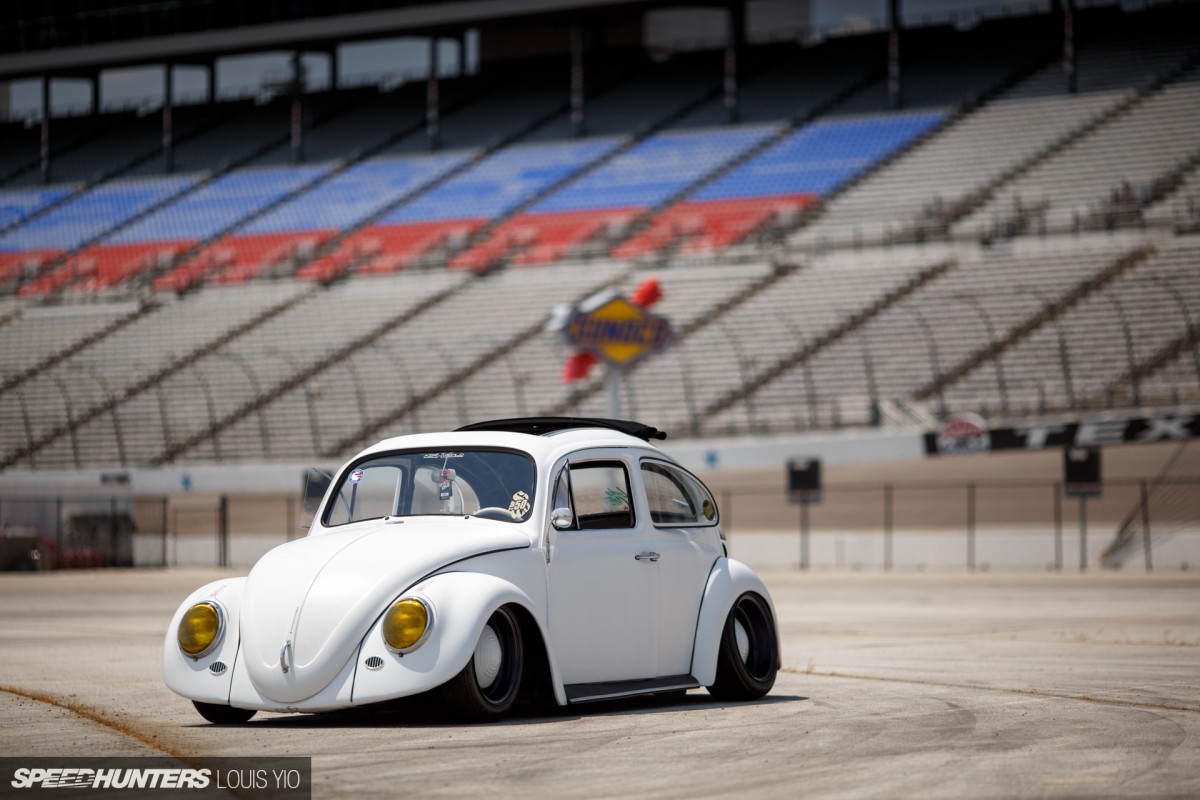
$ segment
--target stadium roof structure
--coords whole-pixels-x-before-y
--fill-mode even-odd
[[[455,0],[447,1],[378,0],[373,11],[348,12],[342,3],[304,5],[308,10],[298,17],[274,18],[248,13],[242,0],[210,0],[204,3],[147,2],[132,6],[111,0],[91,4],[87,12],[57,15],[39,5],[33,13],[21,16],[18,8],[0,33],[0,79],[8,80],[45,75],[83,75],[102,69],[168,62],[187,63],[240,53],[296,49],[324,50],[346,42],[401,35],[455,35],[465,29],[506,20],[513,21],[536,16],[568,19],[679,5],[661,0]]]

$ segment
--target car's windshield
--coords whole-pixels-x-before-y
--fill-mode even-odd
[[[449,449],[445,450],[407,451],[375,455],[353,464],[343,475],[325,510],[322,524],[328,527],[377,518],[429,515],[461,516],[474,515],[510,522],[526,520],[531,512],[535,485],[535,466],[530,456],[512,451],[492,450]]]

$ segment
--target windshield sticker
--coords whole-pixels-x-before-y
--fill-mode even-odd
[[[464,457],[464,453],[460,452],[444,452],[442,453],[427,453],[423,455],[423,459],[441,459],[445,460],[450,459],[459,459]]]
[[[522,518],[529,513],[530,508],[529,497],[524,491],[519,491],[514,494],[509,506],[508,510],[515,518]]]
[[[351,472],[348,479],[352,483],[356,484],[361,481],[364,475],[364,471],[360,468],[357,468]]]

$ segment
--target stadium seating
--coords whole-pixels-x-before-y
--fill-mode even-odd
[[[1089,296],[1037,332],[1004,353],[998,360],[1006,377],[1009,404],[1027,413],[1083,407],[1105,406],[1119,399],[1108,396],[1111,390],[1120,391],[1122,404],[1131,403],[1130,358],[1136,365],[1148,361],[1185,333],[1194,308],[1200,310],[1200,274],[1195,267],[1200,256],[1200,241],[1193,237],[1182,237],[1165,245],[1162,251]],[[991,369],[977,369],[947,391],[948,402],[955,408],[994,408],[997,402],[995,377]],[[1194,371],[1177,385],[1200,387]],[[1158,381],[1159,400],[1165,400],[1169,383]]]
[[[654,310],[671,318],[678,337],[669,351],[632,368],[624,381],[623,414],[688,434],[716,435],[896,424],[928,428],[943,411],[975,411],[999,417],[1098,407],[1200,402],[1200,382],[1186,331],[1200,305],[1197,193],[1200,78],[1194,38],[1179,9],[1086,9],[1081,14],[1077,93],[1067,93],[1054,29],[1041,16],[906,32],[904,108],[889,110],[882,34],[838,36],[814,45],[777,44],[745,48],[736,122],[723,101],[720,50],[589,60],[586,126],[577,132],[566,109],[565,65],[540,59],[486,62],[479,75],[444,81],[439,147],[426,136],[422,84],[306,96],[309,118],[303,163],[293,163],[288,98],[180,109],[172,175],[166,173],[156,115],[102,114],[95,121],[57,120],[52,184],[37,186],[36,136],[18,126],[0,126],[0,450],[0,462],[36,468],[338,456],[375,436],[519,414],[606,415],[601,369],[577,383],[560,380],[568,348],[546,324],[554,308],[611,287],[628,292],[653,275],[665,292]]]
[[[170,295],[155,295],[156,309],[107,337],[89,342],[72,357],[35,376],[15,390],[0,394],[0,438],[5,454],[25,446],[28,435],[38,439],[118,396],[125,396],[133,386],[193,353],[201,351],[277,306],[293,301],[307,288],[304,284],[290,282],[262,282],[242,287],[217,287],[178,300]],[[75,449],[90,463],[118,463],[120,450],[116,445],[116,427],[124,420],[123,432],[152,427],[145,424],[147,417],[134,414],[123,408],[115,414],[101,415],[75,437],[65,435],[24,463],[31,465],[73,466]],[[131,313],[129,301],[109,303],[70,304],[47,307],[45,325],[52,324],[64,333],[74,328],[76,340],[87,335],[79,327],[97,330],[99,316],[113,317]],[[202,386],[193,382],[191,392],[202,395]]]
[[[1061,152],[1006,187],[960,225],[968,229],[977,228],[997,216],[1005,216],[1015,204],[1035,205],[1047,228],[1058,230],[1081,226],[1105,227],[1126,203],[1138,207],[1142,198],[1151,196],[1155,183],[1199,150],[1195,133],[1200,124],[1200,71],[1193,71],[1184,82],[1169,85],[1082,139],[1075,146]]]
[[[774,215],[787,214],[803,208],[836,189],[863,170],[939,122],[942,115],[937,112],[821,121],[804,127],[700,189],[656,219],[650,229],[622,244],[612,254],[617,257],[634,257],[653,252],[677,240],[686,238],[685,249],[719,250],[762,225]]]
[[[0,231],[4,231],[21,223],[32,215],[72,194],[75,188],[68,185],[33,189],[15,189],[0,191]]]
[[[0,250],[72,250],[94,239],[111,228],[126,222],[168,199],[192,187],[198,179],[195,175],[112,181],[71,199],[43,215],[0,235]]]
[[[1099,235],[1015,241],[1009,246],[985,248],[974,245],[943,245],[950,250],[942,255],[935,245],[832,253],[827,258],[842,262],[872,260],[884,265],[901,257],[918,258],[923,251],[935,254],[924,259],[954,257],[957,266],[934,282],[893,303],[849,335],[782,374],[747,399],[738,402],[706,423],[709,432],[796,426],[797,403],[810,403],[818,410],[809,426],[870,423],[872,398],[910,402],[916,393],[978,352],[986,350],[1000,335],[1028,321],[1049,302],[1057,302],[1145,243],[1138,234]],[[990,362],[978,368],[977,376],[991,382],[991,397],[999,397],[997,376]],[[938,413],[936,396],[925,400],[930,416]]]

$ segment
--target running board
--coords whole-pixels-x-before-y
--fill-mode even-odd
[[[568,703],[580,703],[612,699],[677,690],[697,688],[701,685],[693,676],[686,674],[649,679],[577,684],[564,686]]]

